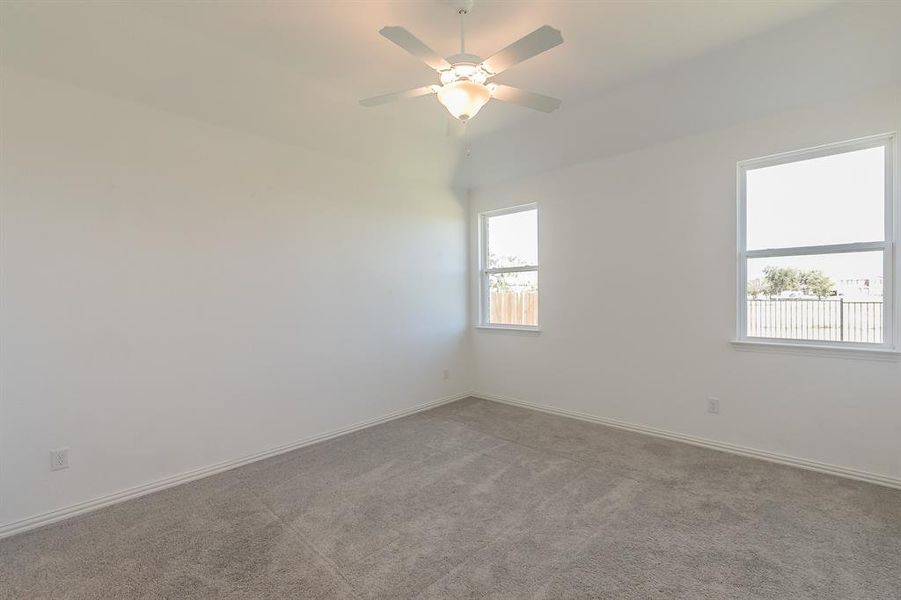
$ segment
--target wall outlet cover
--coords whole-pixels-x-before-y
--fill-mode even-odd
[[[68,452],[68,448],[63,448],[59,449],[53,450],[50,453],[50,467],[51,471],[56,471],[66,469],[69,467]]]

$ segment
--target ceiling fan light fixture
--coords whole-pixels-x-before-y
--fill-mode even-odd
[[[487,86],[467,80],[460,80],[443,85],[437,92],[437,97],[439,101],[448,111],[452,116],[462,121],[467,121],[476,115],[479,111],[491,98],[491,93]]]
[[[363,99],[360,104],[368,107],[377,106],[398,100],[434,95],[453,117],[460,121],[465,122],[472,118],[493,98],[503,102],[516,104],[544,112],[551,112],[559,108],[561,100],[488,81],[513,66],[561,44],[564,40],[559,30],[545,25],[483,60],[480,56],[466,52],[463,22],[461,18],[460,53],[446,57],[441,56],[404,28],[399,26],[387,26],[378,31],[381,35],[423,62],[437,73],[441,85],[427,85],[412,89]],[[473,0],[459,0],[465,3],[457,11],[462,18],[468,13]]]

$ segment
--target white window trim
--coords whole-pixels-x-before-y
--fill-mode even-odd
[[[737,230],[738,250],[737,254],[736,337],[732,342],[736,349],[774,351],[797,350],[841,356],[856,354],[860,357],[901,357],[897,344],[901,341],[901,305],[901,294],[898,290],[898,267],[901,263],[898,240],[901,235],[901,195],[898,184],[900,171],[897,159],[895,133],[888,133],[737,162]],[[746,174],[749,170],[877,147],[885,147],[885,224],[884,241],[755,250],[747,251],[747,231]],[[751,258],[856,252],[882,250],[884,258],[884,277],[883,314],[884,324],[883,343],[836,342],[755,337],[747,337],[747,260]]]
[[[539,264],[516,267],[498,268],[486,268],[488,261],[488,218],[532,210],[538,210],[538,203],[529,203],[479,213],[479,250],[478,254],[479,294],[477,321],[475,325],[477,329],[488,330],[540,333],[541,288],[540,283]],[[516,325],[494,324],[490,323],[489,286],[489,276],[494,273],[515,272],[531,272],[534,271],[539,279],[538,295],[539,326]],[[540,212],[538,212],[537,227],[539,261],[540,265]]]

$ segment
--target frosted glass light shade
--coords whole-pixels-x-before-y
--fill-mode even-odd
[[[438,101],[444,105],[451,115],[462,121],[466,121],[475,116],[479,111],[491,98],[490,90],[485,85],[465,80],[461,80],[443,85],[437,92]]]

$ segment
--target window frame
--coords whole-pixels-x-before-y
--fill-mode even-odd
[[[901,260],[898,255],[898,238],[901,231],[901,212],[897,182],[899,171],[896,161],[896,134],[892,132],[741,161],[737,162],[737,245],[736,344],[841,350],[895,353],[901,334],[896,319],[901,310],[898,305],[898,295],[896,287],[898,280],[897,268]],[[751,170],[867,149],[883,147],[885,164],[884,221],[884,240],[876,241],[747,250],[747,172]],[[880,250],[883,254],[883,343],[876,343],[759,337],[747,335],[747,267],[749,259],[794,256],[829,255]]]
[[[478,270],[479,287],[478,302],[478,316],[476,327],[482,329],[495,329],[536,332],[540,331],[541,291],[539,270],[540,260],[540,214],[538,202],[531,203],[480,212],[478,216],[479,235]],[[538,250],[538,264],[514,267],[487,268],[488,261],[489,239],[488,224],[490,218],[523,212],[536,210],[536,243]],[[520,272],[535,272],[538,283],[538,325],[500,324],[490,322],[490,276],[497,273],[517,273]]]

